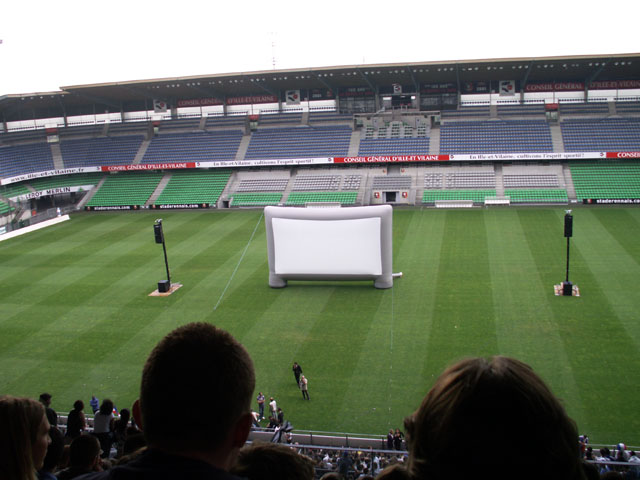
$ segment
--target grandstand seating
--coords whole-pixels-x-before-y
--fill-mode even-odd
[[[630,199],[640,198],[640,161],[636,160],[621,161],[615,160],[596,160],[592,161],[574,162],[569,164],[576,194],[577,200],[592,199]]]
[[[601,119],[577,119],[565,120],[560,123],[565,150],[569,152],[576,151],[623,151],[640,149],[640,118],[605,118]]]
[[[122,172],[108,176],[100,188],[86,205],[89,206],[111,206],[134,205],[144,205],[153,193],[158,185],[163,176],[163,172],[154,172],[145,171],[141,172]]]
[[[259,125],[276,124],[300,124],[302,120],[302,112],[296,112],[294,113],[288,112],[284,113],[280,113],[262,114],[259,117]]]
[[[540,103],[541,104],[497,104],[497,114],[499,117],[510,116],[527,116],[538,115],[545,116],[545,108],[544,104]]]
[[[384,190],[388,189],[401,190],[407,190],[411,188],[412,184],[412,177],[408,175],[387,175],[383,176],[373,176],[372,189],[375,190]]]
[[[486,197],[492,197],[496,196],[496,190],[466,189],[468,190],[426,190],[423,192],[422,203],[428,204],[432,204],[437,201],[446,200],[471,200],[476,203],[483,203]]]
[[[509,198],[511,203],[568,203],[567,191],[564,189],[526,189],[505,189],[505,196]]]
[[[78,136],[82,135],[89,136],[97,136],[101,135],[104,128],[104,124],[91,124],[87,125],[70,125],[63,127],[58,128],[58,133],[61,138],[72,136]]]
[[[144,135],[148,132],[150,127],[150,123],[146,120],[144,121],[131,121],[120,123],[109,123],[108,135],[117,134],[140,135]]]
[[[195,162],[229,160],[234,160],[242,138],[242,130],[225,130],[210,132],[196,132],[158,135],[152,139],[144,155],[142,163],[157,163],[190,161]]]
[[[442,119],[465,117],[488,117],[490,113],[490,105],[472,105],[470,106],[462,106],[457,110],[443,110],[441,115]]]
[[[507,174],[503,175],[504,188],[514,188],[537,187],[558,187],[559,183],[558,176],[554,174],[540,174],[520,175]]]
[[[54,170],[53,157],[49,145],[45,143],[40,143],[36,144],[27,144],[15,146],[0,146],[0,177],[6,178],[23,174],[50,170]]]
[[[103,177],[104,173],[92,173],[88,174],[80,174],[50,177],[46,177],[30,180],[29,183],[34,190],[39,191],[53,188],[57,188],[86,185],[97,185]]]
[[[241,127],[245,127],[247,119],[246,113],[241,115],[230,115],[226,116],[222,115],[212,115],[208,116],[206,121],[205,128],[224,127],[224,128],[235,127],[233,128]]]
[[[283,192],[286,188],[290,179],[288,178],[273,178],[247,179],[241,180],[235,188],[235,192]]]
[[[559,103],[559,111],[560,115],[607,115],[609,112],[609,108],[607,103],[589,103],[580,102],[576,103]]]
[[[308,119],[309,123],[336,122],[347,122],[351,123],[353,120],[353,116],[350,114],[342,114],[334,110],[320,110],[318,111],[309,111],[309,115]]]
[[[449,122],[442,125],[440,131],[440,153],[446,154],[499,153],[553,152],[553,147],[550,129],[546,121],[542,120],[512,120],[508,121],[496,120],[479,121]]]
[[[355,204],[357,197],[357,192],[291,192],[287,198],[286,205],[290,206],[299,205],[305,205],[306,203],[317,202],[338,202],[344,205],[351,205]]]
[[[245,156],[246,160],[258,159],[297,158],[347,156],[351,135],[351,127],[337,125],[335,126],[307,127],[275,128],[260,129],[253,133]]]
[[[234,193],[229,196],[233,199],[230,204],[231,207],[252,206],[257,206],[278,205],[282,198],[282,193]]]
[[[358,155],[363,156],[392,155],[425,155],[429,153],[429,138],[407,138],[375,139],[368,139],[366,138],[361,140]]]
[[[477,188],[495,188],[496,184],[495,173],[492,171],[459,171],[445,174],[445,188],[452,189]]]
[[[636,115],[636,116],[640,115],[640,102],[616,102],[615,106],[617,114],[624,115]]]
[[[200,124],[201,116],[197,116],[195,117],[189,117],[161,120],[159,127],[160,132],[163,132],[165,130],[176,130],[174,129],[191,130],[198,129]]]
[[[142,136],[135,135],[133,136],[124,136],[104,137],[84,139],[71,139],[61,141],[60,147],[65,167],[67,168],[82,167],[104,165],[121,165],[132,164],[138,150],[143,140]]]
[[[203,203],[216,204],[229,179],[231,172],[230,170],[186,170],[184,171],[176,171],[171,174],[171,178],[154,203],[161,205],[174,205],[196,203]]]
[[[297,191],[331,190],[338,190],[340,186],[341,176],[339,175],[298,175],[295,179],[292,190]]]

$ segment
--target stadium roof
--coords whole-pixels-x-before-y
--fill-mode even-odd
[[[582,82],[588,86],[592,81],[640,80],[640,53],[604,55],[468,60],[388,64],[357,65],[299,69],[273,70],[130,81],[110,83],[66,86],[59,91],[5,95],[0,97],[0,120],[12,121],[114,112],[130,112],[150,109],[153,99],[162,99],[171,105],[178,101],[205,97],[223,99],[231,97],[266,95],[280,96],[286,90],[324,89],[332,91],[353,87],[366,87],[374,91],[396,84],[418,86],[423,84],[450,83],[461,85],[465,82],[485,82],[501,80],[516,80],[522,85],[534,82]]]

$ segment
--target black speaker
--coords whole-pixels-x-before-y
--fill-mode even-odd
[[[163,244],[163,233],[162,224],[154,224],[154,228],[155,242],[159,244]]]
[[[158,291],[161,293],[165,293],[170,291],[170,284],[168,280],[163,280],[159,282],[158,283]]]
[[[568,237],[566,238],[572,237],[572,232],[573,218],[571,214],[566,214],[564,218],[564,237]]]
[[[565,281],[566,282],[562,282],[562,295],[565,296],[572,296],[572,284],[571,282]]]

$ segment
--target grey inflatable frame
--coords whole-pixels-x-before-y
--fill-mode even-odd
[[[336,208],[308,208],[267,206],[264,210],[267,241],[269,272],[269,287],[278,288],[287,287],[287,280],[337,280],[342,281],[373,280],[375,288],[386,289],[393,287],[392,264],[392,220],[393,210],[390,205]],[[343,220],[369,218],[380,217],[381,275],[319,274],[276,274],[274,270],[275,266],[274,237],[272,222],[273,218],[280,218],[323,221],[328,220]]]

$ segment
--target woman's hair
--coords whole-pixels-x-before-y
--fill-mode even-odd
[[[471,478],[484,472],[493,478],[511,478],[580,479],[584,478],[581,462],[576,426],[566,413],[563,407],[547,386],[529,366],[516,359],[496,355],[490,359],[474,358],[463,360],[447,368],[424,398],[418,410],[405,419],[406,436],[409,447],[409,474],[414,478]]]
[[[36,468],[33,462],[33,455],[32,448],[36,441],[39,429],[45,417],[45,407],[37,401],[27,398],[20,398],[9,396],[0,396],[0,479],[30,480],[35,479]]]
[[[104,415],[108,415],[112,413],[113,411],[114,406],[113,402],[109,399],[104,399],[101,404],[99,408],[99,413]]]
[[[82,411],[84,408],[84,403],[80,400],[76,400],[73,405],[75,411]]]

